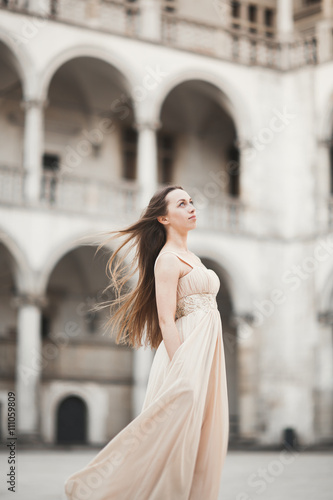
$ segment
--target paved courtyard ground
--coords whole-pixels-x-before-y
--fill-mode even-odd
[[[228,454],[222,476],[219,500],[333,500],[333,452],[294,452],[290,454],[278,451],[262,452],[255,451],[245,452],[230,450]],[[6,475],[8,471],[7,452],[2,449],[0,456],[0,469],[1,473],[0,492],[0,500],[65,500],[63,489],[64,481],[69,475],[83,467],[97,454],[97,450],[84,451],[44,450],[17,450],[16,493],[7,492]],[[149,500],[147,499],[132,499],[136,500]]]

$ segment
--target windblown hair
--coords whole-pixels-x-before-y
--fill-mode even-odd
[[[184,188],[177,185],[170,185],[156,192],[138,220],[124,229],[105,233],[114,234],[97,248],[96,253],[110,241],[127,234],[125,241],[115,250],[107,261],[106,270],[107,276],[111,279],[111,283],[104,289],[103,293],[108,292],[113,288],[117,293],[116,298],[96,305],[93,309],[98,310],[106,307],[110,307],[110,317],[105,325],[106,331],[111,326],[111,337],[113,328],[117,331],[116,343],[129,345],[137,349],[143,345],[156,349],[163,339],[159,324],[156,301],[154,269],[155,260],[166,241],[167,234],[164,225],[157,220],[157,216],[166,216],[168,211],[166,196],[171,190]],[[134,247],[136,247],[134,259],[129,266],[122,266],[123,262]],[[138,284],[133,290],[127,285],[129,281],[138,272]],[[119,252],[129,243],[131,244],[122,257],[117,259]]]

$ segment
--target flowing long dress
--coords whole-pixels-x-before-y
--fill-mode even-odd
[[[176,254],[178,258],[193,268],[179,279],[177,290],[176,326],[182,342],[176,351],[171,362],[163,341],[158,346],[151,366],[144,403],[140,414],[124,428],[81,470],[71,475],[65,482],[65,490],[68,500],[217,500],[218,496],[222,471],[228,447],[229,427],[229,411],[221,317],[217,307],[216,296],[221,284],[216,273],[202,265],[194,266]]]

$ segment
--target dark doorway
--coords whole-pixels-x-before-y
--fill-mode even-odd
[[[74,396],[70,396],[63,400],[59,405],[57,413],[57,443],[78,444],[87,444],[87,407],[85,403],[81,398]]]

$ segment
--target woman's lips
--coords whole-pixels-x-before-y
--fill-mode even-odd
[[[188,219],[196,219],[196,215],[193,216]]]

